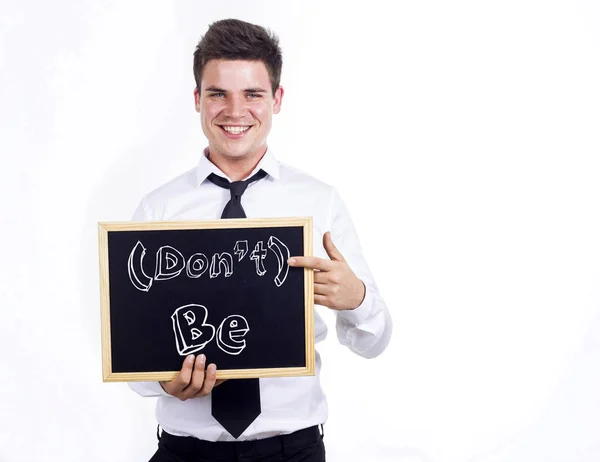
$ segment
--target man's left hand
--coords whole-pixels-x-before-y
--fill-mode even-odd
[[[362,302],[365,296],[365,285],[354,273],[347,263],[342,255],[332,242],[330,232],[325,232],[323,239],[323,245],[330,259],[314,257],[289,257],[288,262],[289,266],[309,268],[315,270],[314,275],[314,303],[338,310],[348,310],[357,308]]]

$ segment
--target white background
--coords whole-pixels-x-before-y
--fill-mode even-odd
[[[128,220],[142,195],[196,164],[205,142],[193,104],[192,52],[210,22],[230,16],[258,23],[279,33],[284,54],[282,113],[275,118],[270,144],[280,159],[337,186],[353,216],[367,259],[394,318],[395,330],[389,349],[376,360],[362,360],[340,346],[332,334],[320,348],[324,360],[323,383],[331,405],[325,440],[330,461],[475,462],[599,461],[600,449],[600,5],[593,0],[420,1],[416,2],[142,1],[2,0],[0,8],[0,431],[0,461],[146,461],[155,449],[154,399],[142,399],[123,384],[102,383],[96,222]]]

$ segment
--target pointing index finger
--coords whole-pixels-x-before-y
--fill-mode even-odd
[[[317,257],[309,256],[311,257],[303,257],[299,256],[297,257],[290,257],[288,260],[288,265],[296,267],[301,267],[313,269],[317,269],[323,271],[330,270],[332,266],[332,262],[329,260]]]

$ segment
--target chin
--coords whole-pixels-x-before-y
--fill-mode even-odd
[[[220,152],[222,152],[224,156],[231,158],[240,158],[247,157],[249,154],[251,152],[247,149],[224,149]]]
[[[254,152],[256,149],[252,146],[247,143],[236,145],[236,143],[227,143],[220,146],[220,152],[224,154],[225,156],[233,158],[239,158],[246,157]]]

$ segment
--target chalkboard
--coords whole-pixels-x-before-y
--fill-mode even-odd
[[[242,378],[314,375],[314,319],[313,270],[287,266],[287,257],[295,255],[312,256],[312,217],[300,218],[250,219],[226,219],[211,221],[109,222],[99,223],[100,281],[103,381],[171,380],[177,375],[187,355],[205,353],[208,363],[217,364],[217,378]]]

